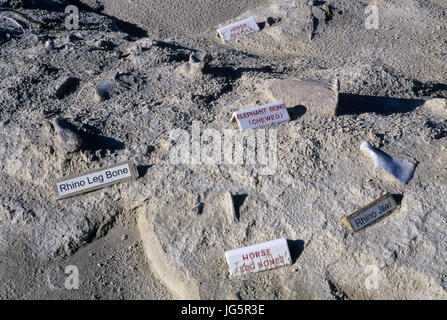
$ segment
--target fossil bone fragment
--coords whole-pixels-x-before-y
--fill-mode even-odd
[[[415,169],[415,166],[406,160],[396,159],[391,157],[379,150],[373,147],[368,141],[364,141],[361,145],[360,149],[368,153],[372,158],[374,162],[376,168],[383,169],[395,177],[403,183],[407,184],[412,177]]]
[[[225,201],[227,205],[228,214],[229,218],[235,222],[238,222],[238,219],[236,213],[233,197],[231,193],[230,192],[226,192],[225,195]]]
[[[275,100],[283,100],[287,106],[292,107],[300,105],[306,107],[311,112],[315,111],[316,112],[328,115],[335,115],[338,104],[339,90],[339,81],[336,77],[329,80],[302,80],[294,78],[287,78],[285,79],[272,79],[266,80],[264,86],[271,98]]]

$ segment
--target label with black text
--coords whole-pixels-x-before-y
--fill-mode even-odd
[[[343,220],[346,225],[351,229],[356,232],[376,222],[390,213],[397,208],[397,204],[391,194],[387,194],[369,205],[357,211],[344,219]]]
[[[137,172],[134,166],[131,162],[124,162],[126,163],[119,164],[103,169],[93,171],[80,175],[62,179],[56,182],[55,189],[58,199],[61,199],[84,193],[103,188],[109,185],[138,177],[137,176]]]

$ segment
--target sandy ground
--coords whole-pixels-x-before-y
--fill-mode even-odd
[[[129,1],[113,0],[106,1],[82,0],[83,3],[94,9],[101,9],[101,12],[131,23],[141,26],[146,30],[149,36],[161,38],[165,38],[169,36],[182,35],[186,34],[191,35],[200,33],[241,14],[247,10],[270,3],[266,0],[243,0],[239,1],[231,0],[218,1],[202,0],[191,3],[191,1],[175,0],[170,1],[160,0],[133,0]]]
[[[333,18],[325,17],[323,1],[316,1],[313,39],[309,40],[309,9],[306,1],[136,1],[84,1],[71,1],[81,8],[80,30],[66,31],[62,11],[16,6],[16,10],[45,25],[43,29],[16,27],[10,20],[0,19],[0,299],[170,299],[174,298],[311,299],[389,299],[420,298],[447,299],[446,254],[447,200],[447,113],[442,103],[426,104],[427,99],[447,98],[446,32],[447,4],[442,0],[375,1],[380,9],[380,29],[368,31],[364,25],[366,1],[332,0]],[[255,166],[169,164],[170,130],[181,129],[191,132],[194,121],[222,132],[230,127],[231,112],[271,101],[262,86],[266,79],[287,77],[340,79],[340,104],[337,116],[323,115],[309,108],[291,106],[292,121],[274,127],[278,135],[278,168],[273,176],[260,175]],[[280,237],[290,240],[294,263],[290,266],[261,274],[230,278],[223,251]],[[54,179],[130,159],[137,164],[141,178],[63,201],[56,201],[52,188]],[[358,234],[349,233],[339,220],[385,193],[399,194],[402,201],[397,213]],[[406,186],[372,165],[372,160],[359,150],[364,139],[393,156],[417,162],[414,178]],[[262,31],[224,45],[216,36],[216,28],[253,15],[262,27]],[[67,152],[68,144],[61,143],[51,121],[58,116],[72,123],[84,143],[79,151]],[[214,58],[199,78],[179,71],[191,53],[206,51]],[[227,190],[239,196],[240,222],[228,221],[221,198]],[[94,97],[94,87],[118,70],[110,98],[99,103]],[[67,265],[76,265],[80,275],[79,290],[67,290],[64,286]],[[365,289],[365,267],[373,265],[380,270],[380,286],[374,290]],[[57,90],[68,76],[73,78],[59,94]],[[54,49],[44,49],[47,40],[54,40]],[[7,9],[11,1],[0,1]]]

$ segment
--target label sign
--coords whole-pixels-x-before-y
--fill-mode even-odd
[[[218,33],[220,37],[224,40],[224,42],[232,40],[242,35],[246,35],[260,30],[258,25],[253,17],[248,18],[236,23],[226,26],[220,29],[218,29]]]
[[[359,210],[347,217],[343,219],[343,222],[352,230],[356,232],[376,222],[382,218],[389,214],[397,208],[397,204],[394,198],[391,194],[388,194],[383,197],[375,201],[369,205]]]
[[[232,121],[237,121],[239,126],[240,130],[254,129],[259,127],[290,120],[290,117],[287,110],[285,103],[281,101],[276,102],[256,107],[249,109],[238,111],[233,113]]]
[[[225,252],[226,259],[229,266],[231,276],[232,275],[240,275],[268,270],[291,264],[291,260],[289,248],[285,237],[280,239],[274,240],[267,242]]]
[[[55,185],[55,189],[58,199],[61,199],[84,193],[99,189],[120,182],[128,180],[133,178],[137,178],[137,172],[134,166],[131,162],[127,162],[119,164],[104,169],[96,170],[80,175],[62,179],[57,181]]]

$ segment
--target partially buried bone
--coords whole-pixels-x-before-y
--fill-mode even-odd
[[[235,222],[238,222],[238,217],[237,217],[234,203],[233,196],[230,192],[226,192],[225,195],[225,199],[227,206],[227,210],[230,221],[231,220]]]
[[[208,64],[212,59],[212,58],[208,53],[204,52],[199,52],[201,53],[192,53],[189,58],[189,61],[184,63],[180,67],[180,71],[195,77],[202,77],[203,75],[204,70]]]
[[[368,153],[373,159],[376,168],[383,169],[395,177],[403,183],[407,184],[412,177],[416,166],[405,160],[397,159],[391,157],[379,150],[374,148],[369,142],[365,141],[361,144],[360,149]]]
[[[302,80],[294,78],[288,78],[284,79],[270,79],[265,81],[264,86],[271,98],[275,100],[283,100],[287,106],[292,107],[300,105],[306,107],[311,112],[315,112],[330,115],[335,115],[338,104],[339,90],[339,80],[335,78],[328,80]]]

